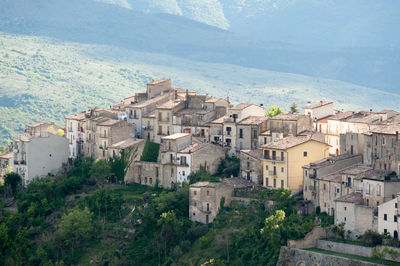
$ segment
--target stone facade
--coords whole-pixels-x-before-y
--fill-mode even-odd
[[[263,181],[263,164],[262,157],[263,153],[262,149],[257,149],[259,150],[242,150],[240,153],[240,177],[249,181],[252,181],[253,183],[262,185]]]

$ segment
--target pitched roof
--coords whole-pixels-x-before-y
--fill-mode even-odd
[[[135,145],[145,141],[144,139],[139,139],[129,138],[124,140],[123,140],[112,145],[108,148],[122,149],[126,149],[127,148]]]
[[[237,124],[242,125],[258,125],[268,120],[270,118],[263,116],[250,116],[248,117],[243,119]]]
[[[226,115],[224,116],[223,116],[210,122],[210,123],[221,124],[225,121],[224,120],[228,118],[230,116]]]
[[[304,117],[306,117],[307,116],[303,114],[293,113],[282,113],[270,118],[272,120],[287,120],[296,121],[301,118]]]
[[[330,165],[334,164],[339,161],[344,160],[355,157],[360,157],[362,156],[358,154],[354,155],[346,154],[342,154],[344,155],[335,156],[331,156],[320,160],[315,162],[310,163],[310,164],[306,166],[313,169],[316,169]]]
[[[205,147],[208,144],[202,143],[194,143],[189,146],[184,148],[185,149],[180,150],[179,153],[193,153]]]
[[[179,100],[171,100],[169,101],[168,101],[164,103],[157,107],[157,109],[171,109],[181,104],[183,102]]]
[[[320,101],[320,102],[315,104],[311,104],[304,108],[305,109],[313,109],[317,108],[331,104],[333,104],[333,102]]]
[[[163,79],[153,80],[153,81],[148,83],[148,85],[155,85],[166,81],[171,80],[169,78],[165,78]]]
[[[255,105],[253,104],[239,103],[241,104],[237,104],[237,105],[230,108],[232,110],[242,110],[252,105]]]
[[[340,198],[335,200],[335,201],[340,202],[356,203],[356,204],[364,202],[363,201],[363,197],[362,193],[356,192],[352,192],[354,193],[347,194]]]
[[[13,152],[10,152],[0,155],[0,159],[10,159],[14,157],[14,153]]]
[[[86,116],[86,113],[84,112],[79,113],[70,115],[69,115],[65,117],[66,119],[75,120],[84,120]]]
[[[104,121],[99,123],[98,126],[112,126],[118,124],[120,121],[121,123],[121,120],[109,119],[108,119]]]
[[[315,141],[324,144],[328,146],[329,145],[325,143],[317,140],[309,136],[296,136],[298,137],[293,136],[289,136],[282,139],[276,140],[272,142],[266,144],[261,147],[265,148],[276,149],[285,150],[305,143],[311,141]]]
[[[259,149],[255,150],[241,150],[240,152],[244,154],[245,154],[257,159],[262,159],[263,157],[263,153],[262,149]]]

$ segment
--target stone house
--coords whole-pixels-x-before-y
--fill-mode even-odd
[[[156,133],[154,134],[155,142],[160,143],[162,138],[179,132],[174,132],[173,119],[173,114],[185,108],[185,100],[175,99],[177,100],[171,100],[157,107],[155,111],[154,130]]]
[[[196,172],[202,167],[205,170],[214,175],[217,172],[220,161],[225,157],[225,153],[222,147],[208,143],[192,143],[191,145],[185,148],[180,150],[177,154],[177,182],[179,183],[188,182],[189,175]]]
[[[239,150],[254,150],[259,148],[259,134],[267,130],[268,124],[268,117],[262,116],[250,116],[240,121],[237,126],[237,135],[236,144],[238,142]]]
[[[12,152],[6,152],[8,153],[1,154],[0,157],[0,184],[3,184],[4,182],[3,178],[5,174],[6,174],[13,171],[14,165],[14,153]]]
[[[313,125],[311,117],[306,115],[295,113],[290,113],[284,114],[282,113],[278,115],[270,118],[269,123],[269,129],[271,134],[276,133],[281,133],[283,137],[290,136],[297,136],[301,132],[308,130],[313,130]]]
[[[202,223],[207,224],[213,222],[217,215],[220,207],[221,199],[224,198],[224,206],[230,206],[231,197],[234,188],[231,186],[222,182],[217,183],[207,182],[198,182],[189,186],[189,218],[193,221]]]
[[[211,122],[210,123],[210,138],[211,142],[219,144],[229,148],[228,154],[232,156],[237,154],[240,150],[239,142],[237,144],[237,140],[239,136],[238,127],[239,122],[245,119],[250,116],[255,116],[259,117],[265,115],[264,107],[252,104],[246,104],[242,103],[228,109],[228,114]],[[259,132],[256,133],[259,134]]]
[[[41,178],[47,176],[49,173],[54,174],[62,168],[68,161],[69,154],[68,149],[68,141],[65,137],[53,134],[46,131],[42,124],[40,129],[36,128],[35,130],[26,130],[23,136],[18,137],[13,140],[12,146],[14,154],[14,172],[20,175],[22,178],[23,185],[26,185],[35,178]]]
[[[327,157],[329,146],[325,143],[316,140],[309,136],[297,136],[299,137],[290,136],[267,144],[262,146],[263,152],[263,186],[268,187],[277,188],[282,187],[291,189],[293,193],[296,193],[303,190],[303,173],[302,166]]]
[[[315,104],[308,104],[304,109],[304,114],[310,116],[314,122],[314,120],[319,120],[335,114],[335,110],[333,109],[334,103],[332,102],[328,102],[322,99],[319,103]],[[316,131],[317,130],[319,128],[315,127]]]
[[[84,132],[84,137],[81,139],[84,140],[83,147],[83,156],[87,156],[95,158],[98,158],[98,147],[97,128],[97,124],[101,123],[110,119],[115,119],[116,117],[114,113],[110,111],[96,108],[90,108],[85,115],[85,121],[83,130]],[[67,131],[67,137],[69,132]]]
[[[125,140],[129,138],[135,138],[135,125],[129,123],[123,120],[108,119],[97,123],[96,131],[96,136],[97,142],[96,140],[95,147],[96,151],[95,154],[97,154],[96,159],[98,158],[102,159],[110,157],[109,151],[109,147],[121,141]]]
[[[330,215],[334,215],[334,199],[338,198],[342,196],[342,190],[341,186],[342,182],[342,176],[341,171],[347,168],[358,164],[362,162],[362,155],[342,155],[325,158],[320,160],[303,166],[303,199],[312,203],[312,210],[315,211],[316,206],[320,206],[321,212],[325,212]]]
[[[256,184],[258,184],[262,185],[263,183],[263,151],[262,149],[259,149],[255,150],[241,150],[240,153],[240,177],[246,180],[251,181]]]
[[[353,192],[342,197],[336,200],[335,224],[344,223],[344,229],[347,231],[351,231],[351,236],[358,236],[362,235],[365,231],[370,230],[376,231],[378,227],[377,221],[374,217],[374,209],[370,207],[363,204],[363,197],[362,193],[357,192]]]
[[[66,137],[69,142],[69,158],[72,159],[78,158],[83,156],[84,154],[85,133],[86,121],[86,112],[81,112],[83,113],[73,114],[65,117],[66,131]]]
[[[378,206],[378,233],[382,234],[385,233],[389,234],[392,238],[399,239],[399,233],[400,227],[399,214],[400,214],[398,209],[400,202],[400,194],[398,193],[395,198],[382,204]]]
[[[231,203],[233,195],[234,188],[243,188],[250,187],[254,186],[254,184],[241,179],[235,178],[228,178],[221,180],[221,182],[199,182],[190,185],[189,190],[189,218],[193,221],[202,223],[207,224],[213,222],[217,215],[222,202],[224,203],[224,206],[229,206]],[[223,197],[225,199],[221,201]]]

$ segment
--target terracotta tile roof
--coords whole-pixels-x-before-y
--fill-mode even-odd
[[[320,101],[319,103],[315,104],[311,104],[304,108],[305,109],[313,109],[324,106],[331,104],[333,104],[333,102]]]
[[[285,120],[296,121],[302,118],[307,116],[303,114],[298,114],[290,113],[284,114],[282,113],[280,114],[270,118],[272,120]]]
[[[237,104],[237,105],[230,108],[232,110],[242,110],[252,105],[255,105],[253,104],[239,103],[241,104]]]
[[[166,99],[170,97],[170,95],[169,93],[165,93],[167,94],[157,96],[151,99],[141,102],[128,105],[128,107],[135,108],[141,108],[146,107],[153,104]]]
[[[222,122],[230,116],[226,115],[224,116],[223,116],[210,122],[211,123],[220,124],[224,123]]]
[[[183,103],[182,101],[178,100],[172,100],[168,101],[164,103],[157,107],[157,109],[172,109],[177,106]]]
[[[141,143],[145,141],[144,139],[139,139],[129,138],[114,144],[109,147],[110,148],[120,149],[124,149],[135,145]]]
[[[171,79],[167,78],[163,78],[165,79],[154,80],[151,82],[147,84],[149,85],[154,85],[167,81]]]
[[[10,159],[14,157],[14,153],[13,152],[10,152],[0,155],[0,159]]]
[[[289,136],[282,139],[276,140],[272,142],[266,144],[261,147],[265,148],[274,149],[285,150],[305,143],[311,141],[316,141],[321,143],[323,143],[309,136],[296,136],[298,137],[293,136]],[[324,143],[322,144],[324,144],[328,146],[328,144]]]
[[[209,187],[214,188],[221,183],[219,182],[213,182],[205,181],[201,181],[190,185],[190,188],[194,188]]]
[[[333,173],[317,178],[320,180],[334,182],[341,183],[342,181],[342,175],[340,171],[338,171]]]
[[[250,116],[246,118],[245,118],[238,123],[240,125],[258,125],[268,120],[270,118],[263,116]]]
[[[396,135],[396,132],[400,132],[400,124],[388,124],[390,125],[385,125],[377,126],[370,130],[370,131],[374,133],[385,134],[392,135]]]
[[[210,98],[207,98],[205,102],[209,103],[213,103],[217,102],[221,100],[225,100],[221,98],[208,97]]]
[[[357,192],[353,192],[340,198],[335,200],[335,201],[340,202],[345,202],[358,204],[363,202],[363,197],[362,193]]]
[[[201,143],[193,143],[193,144],[179,151],[179,153],[193,153],[205,147],[207,147],[205,146],[209,144]]]
[[[329,120],[341,120],[350,116],[355,112],[352,111],[348,111],[344,112],[338,112],[337,114],[330,116],[325,119]]]
[[[362,164],[358,164],[353,166],[352,166],[343,170],[342,169],[342,174],[355,175],[360,175],[368,172],[374,169],[370,166],[369,166]]]
[[[240,152],[244,154],[248,155],[256,159],[262,159],[263,157],[263,151],[262,149],[259,149],[255,150],[241,150]]]
[[[361,155],[356,154],[358,155],[342,154],[344,155],[335,156],[331,156],[327,158],[325,158],[315,162],[313,162],[306,166],[307,167],[314,169],[319,169],[319,168],[334,164],[339,161],[348,159],[350,158],[361,157]]]
[[[121,122],[120,120],[110,119],[108,119],[104,121],[99,123],[98,126],[112,126],[117,124]]]
[[[85,116],[86,114],[85,112],[81,112],[81,113],[74,114],[66,116],[65,119],[76,120],[83,120],[87,117]]]

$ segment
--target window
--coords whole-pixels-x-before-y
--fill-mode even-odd
[[[185,171],[182,171],[182,175],[185,176]]]
[[[269,168],[268,165],[266,165],[266,169],[268,172]]]
[[[281,172],[283,173],[284,172],[284,168],[282,166],[281,168]]]
[[[194,216],[197,214],[193,213],[193,217]]]
[[[194,202],[194,206],[197,206],[197,202]]]
[[[397,222],[397,216],[394,216],[394,222]]]
[[[326,184],[323,184],[323,189],[326,190]]]
[[[384,214],[384,220],[387,221],[387,214]]]
[[[209,196],[209,191],[207,190],[206,194],[207,192],[207,196]]]
[[[265,150],[264,153],[264,157],[265,159],[269,159],[270,157],[270,151],[269,150]]]
[[[384,229],[384,233],[387,233],[387,229]]]
[[[395,203],[395,207],[397,210],[398,206],[397,203]]]
[[[155,176],[158,177],[159,177],[159,168],[157,167],[155,167]]]
[[[175,176],[174,175],[174,168],[171,168],[171,177]]]
[[[153,183],[152,178],[149,178],[149,183],[152,184]]]
[[[308,175],[308,172],[309,171],[305,170],[305,177],[309,176]]]
[[[239,138],[241,138],[242,140],[243,136],[243,129],[239,129]]]
[[[194,191],[194,195],[197,195],[197,191]]]
[[[347,207],[344,207],[345,212],[347,209]]]
[[[344,217],[344,221],[346,221],[346,217]]]
[[[275,180],[274,178],[273,183],[274,188],[276,188],[276,178]]]
[[[382,144],[385,145],[386,143],[385,137],[383,137],[382,140]]]
[[[269,179],[267,177],[265,180],[265,186],[269,186]]]
[[[227,135],[231,135],[231,127],[226,127]]]
[[[281,159],[283,162],[284,158],[284,152],[281,152]]]
[[[247,169],[251,168],[250,167],[250,162],[247,162]]]
[[[304,157],[307,157],[307,151],[304,151],[303,154]]]
[[[281,180],[281,188],[284,188],[284,180]]]
[[[273,174],[274,176],[277,175],[276,165],[275,167],[274,165],[273,170]]]
[[[272,159],[275,160],[276,160],[276,151],[272,151]]]

